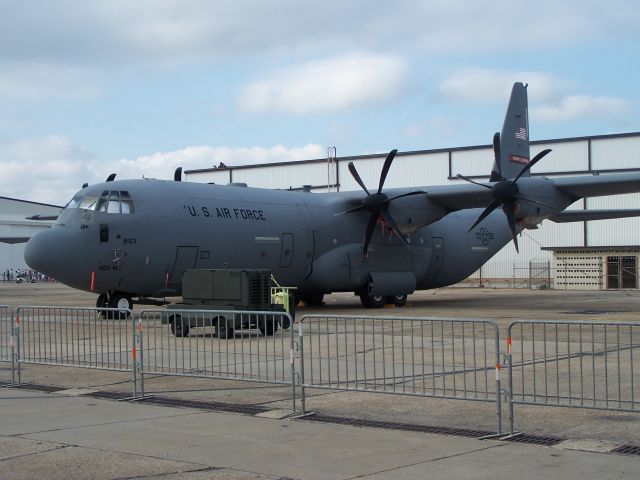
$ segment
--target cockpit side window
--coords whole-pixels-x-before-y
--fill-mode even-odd
[[[120,213],[120,207],[119,192],[115,191],[111,191],[109,196],[108,201],[107,213]]]
[[[126,214],[134,214],[134,208],[132,199],[128,191],[121,191],[120,193],[121,209],[121,213]]]

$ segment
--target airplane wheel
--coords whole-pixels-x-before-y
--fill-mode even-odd
[[[183,321],[181,315],[173,315],[169,317],[170,326],[172,334],[177,337],[184,337],[188,336],[189,332],[189,326],[188,322]]]
[[[108,300],[108,307],[111,308],[117,309],[120,311],[114,312],[115,311],[108,312],[111,316],[116,316],[121,319],[129,317],[131,313],[130,311],[133,307],[133,303],[130,296],[119,292],[115,292]]]
[[[235,334],[233,326],[230,320],[228,320],[224,317],[214,317],[214,324],[216,327],[216,331],[218,338],[222,339],[226,339],[233,338]]]
[[[367,292],[365,293],[361,293],[359,294],[362,305],[367,308],[380,308],[384,306],[385,302],[385,296],[377,296],[371,295]]]
[[[307,295],[302,296],[302,300],[304,301],[306,305],[313,306],[318,306],[323,304],[324,293],[319,293],[319,294],[315,294]]]
[[[399,295],[395,295],[389,296],[385,298],[385,302],[388,304],[392,304],[398,307],[401,307],[405,305],[407,301],[407,295],[405,294],[397,294]]]
[[[275,334],[278,328],[278,323],[274,317],[268,318],[263,318],[258,319],[258,328],[262,334],[262,335],[266,336],[270,336]]]
[[[101,309],[108,308],[108,299],[106,294],[105,293],[101,293],[97,298],[96,303],[96,307],[101,318],[107,318],[108,311],[103,310]]]

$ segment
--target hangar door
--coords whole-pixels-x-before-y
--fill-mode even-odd
[[[637,275],[637,256],[607,256],[606,285],[606,289],[634,289],[638,288]]]

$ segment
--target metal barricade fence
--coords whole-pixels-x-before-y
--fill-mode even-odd
[[[143,385],[145,374],[186,376],[292,385],[293,410],[295,411],[295,395],[293,369],[293,330],[282,330],[282,325],[289,328],[292,323],[291,317],[285,312],[269,312],[221,310],[145,310],[139,313],[142,343],[140,364]]]
[[[326,316],[306,315],[300,320],[298,346],[300,350],[300,381],[302,385],[302,410],[305,414],[305,388],[315,388],[387,393],[427,397],[495,402],[496,406],[497,431],[501,433],[500,370],[499,335],[497,326],[493,321],[431,318]]]
[[[508,330],[506,358],[509,370],[509,408],[510,432],[514,433],[514,404],[523,404],[640,412],[640,323],[564,321],[517,321],[510,324]]]
[[[135,397],[136,393],[136,374],[135,345],[132,341],[134,333],[134,324],[129,310],[43,306],[17,307],[16,317],[18,357],[20,363],[60,366],[68,366],[115,371],[131,371]]]
[[[15,343],[15,331],[13,310],[12,306],[0,305],[0,363],[8,363],[10,364],[9,368],[11,372],[11,379],[9,385],[14,385],[20,381],[18,367],[16,359]]]

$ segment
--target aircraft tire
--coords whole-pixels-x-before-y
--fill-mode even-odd
[[[214,322],[213,322],[216,327],[216,331],[218,338],[222,339],[226,339],[233,338],[235,335],[234,329],[230,319],[229,320],[224,317],[219,316],[214,318]]]
[[[133,307],[133,303],[130,296],[120,292],[114,292],[108,300],[107,306],[110,308],[119,309],[117,312],[113,311],[107,312],[112,316],[116,316],[119,318],[127,318],[130,316],[130,312]]]
[[[101,318],[108,318],[108,311],[101,309],[108,308],[108,298],[106,294],[102,293],[98,295],[96,302],[96,308],[98,309],[98,313]]]
[[[367,292],[361,293],[359,295],[362,305],[367,308],[382,308],[385,304],[385,296],[377,296],[371,295]]]
[[[278,321],[274,317],[268,318],[264,316],[258,320],[258,328],[262,335],[266,336],[270,336],[275,334],[278,329]]]
[[[176,314],[169,317],[169,321],[172,334],[177,337],[185,337],[189,335],[189,330],[190,328],[188,322],[183,322],[181,315]]]
[[[302,300],[304,301],[306,305],[313,306],[318,306],[323,304],[324,294],[322,293],[318,293],[320,294],[314,294],[306,295],[302,296]]]
[[[407,295],[405,294],[399,294],[395,295],[389,296],[385,298],[385,302],[388,304],[392,304],[396,306],[397,307],[401,307],[405,305],[407,301]]]

